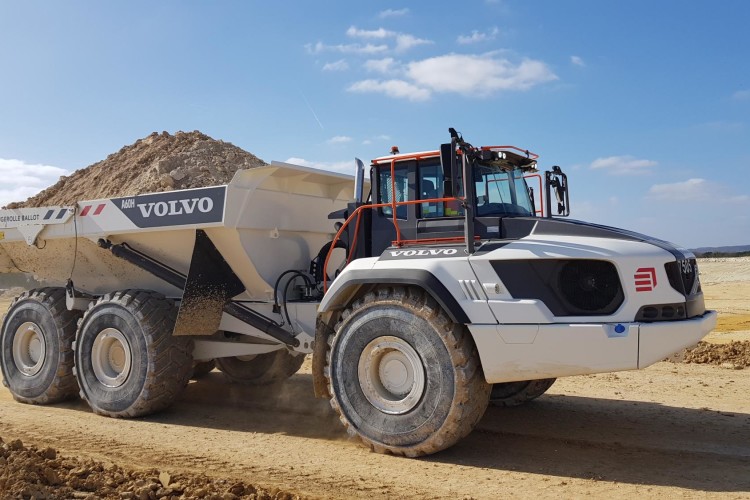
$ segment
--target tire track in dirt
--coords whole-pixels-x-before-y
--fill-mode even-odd
[[[514,409],[490,408],[476,431],[451,449],[419,461],[373,454],[349,441],[326,402],[312,398],[310,375],[303,372],[276,389],[227,386],[217,372],[189,386],[181,401],[166,412],[142,419],[118,420],[94,416],[81,401],[54,407],[37,407],[12,403],[6,393],[0,394],[0,432],[126,467],[149,467],[247,480],[266,488],[279,487],[309,495],[334,498],[384,496],[388,497],[451,498],[466,496],[490,498],[523,492],[523,496],[545,497],[594,495],[619,497],[676,495],[706,491],[708,496],[750,496],[750,401],[736,397],[750,387],[750,370],[733,371],[715,367],[662,363],[643,371],[563,379],[536,402]]]

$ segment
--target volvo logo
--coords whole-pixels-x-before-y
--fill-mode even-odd
[[[397,250],[388,251],[392,257],[420,257],[449,256],[457,254],[458,249],[454,248],[432,248],[428,249]]]
[[[212,199],[208,197],[197,198],[176,200],[153,202],[140,204],[136,205],[140,210],[142,216],[145,218],[151,217],[152,214],[158,217],[173,215],[191,214],[196,211],[204,213],[208,213],[212,210],[214,203]]]

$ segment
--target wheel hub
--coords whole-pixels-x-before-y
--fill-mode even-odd
[[[41,369],[44,363],[46,354],[46,343],[39,326],[32,322],[25,322],[17,328],[13,338],[13,342],[12,351],[14,363],[21,374],[30,377],[36,375]]]
[[[108,328],[101,331],[96,337],[93,344],[91,357],[94,374],[100,383],[108,387],[114,388],[123,385],[129,376],[132,362],[130,346],[124,335],[118,330],[114,328]]]
[[[393,336],[383,336],[373,340],[364,348],[360,356],[358,367],[359,383],[364,395],[370,403],[384,413],[393,414],[403,414],[413,409],[420,401],[425,389],[425,370],[421,359],[413,347],[404,340]]]

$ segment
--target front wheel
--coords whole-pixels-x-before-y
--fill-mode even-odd
[[[552,378],[544,379],[502,383],[493,384],[490,400],[491,405],[501,407],[511,407],[520,405],[537,398],[546,392],[552,386],[556,379]]]
[[[432,298],[421,290],[397,287],[378,289],[357,300],[343,313],[335,334],[330,339],[325,372],[328,379],[331,404],[351,435],[357,437],[374,451],[414,457],[433,453],[450,447],[470,432],[482,416],[487,406],[491,386],[485,382],[474,341],[463,325],[454,324]]]

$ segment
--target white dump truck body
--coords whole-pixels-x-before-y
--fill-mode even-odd
[[[307,268],[311,259],[334,234],[333,223],[327,217],[330,212],[344,208],[353,195],[353,177],[289,164],[276,163],[269,166],[239,171],[228,185],[78,202],[76,206],[0,210],[0,272],[29,272],[46,281],[63,285],[71,277],[77,289],[93,294],[127,288],[144,288],[179,298],[183,291],[97,247],[98,239],[107,239],[114,243],[123,241],[184,274],[188,274],[196,229],[204,230],[243,283],[248,300],[270,300],[274,282],[283,271],[293,268]]]

